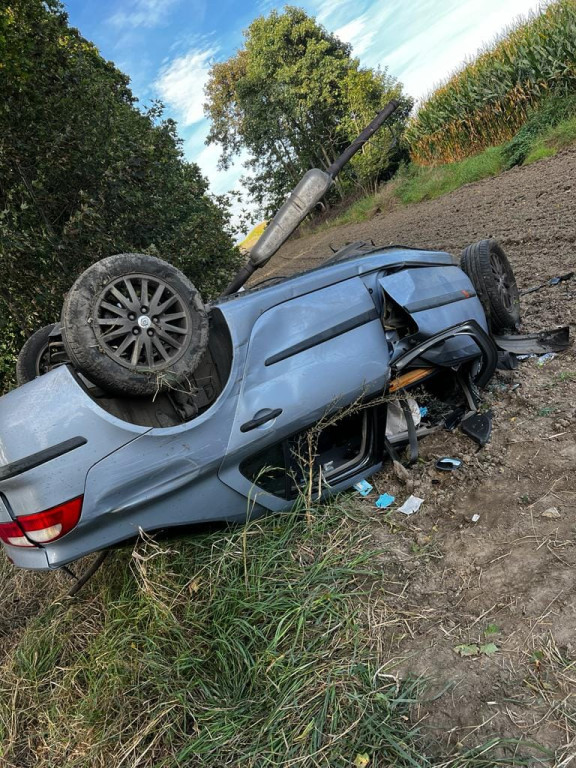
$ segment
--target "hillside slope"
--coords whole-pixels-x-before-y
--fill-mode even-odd
[[[262,272],[256,275],[257,280],[275,274],[285,275],[316,266],[331,256],[331,250],[356,240],[372,240],[377,244],[404,244],[409,246],[444,250],[457,255],[469,243],[487,237],[495,237],[501,244],[512,262],[520,288],[527,287],[560,273],[568,271],[576,266],[576,147],[525,167],[516,167],[498,176],[467,185],[435,200],[398,208],[365,222],[333,228],[289,241]],[[530,323],[564,324],[575,321],[573,305],[553,305],[542,315],[542,293],[527,296],[523,303],[524,319]]]

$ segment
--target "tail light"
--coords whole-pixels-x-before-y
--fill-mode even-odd
[[[79,520],[82,507],[83,497],[81,496],[41,512],[17,517],[16,521],[0,524],[0,540],[13,546],[26,547],[52,542],[62,537],[76,526]]]

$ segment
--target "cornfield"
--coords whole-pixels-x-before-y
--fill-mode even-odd
[[[556,0],[541,13],[522,21],[439,88],[424,102],[406,130],[406,137],[413,161],[422,165],[433,165],[461,160],[486,148],[509,140],[525,122],[529,112],[551,93],[576,93],[576,0]]]

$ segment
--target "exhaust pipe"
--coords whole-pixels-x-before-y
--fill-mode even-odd
[[[252,250],[249,261],[237,274],[221,295],[226,296],[237,292],[246,282],[255,271],[265,265],[279,249],[328,191],[338,173],[382,125],[387,118],[399,107],[399,101],[391,100],[340,156],[324,171],[316,168],[308,170],[278,211]]]

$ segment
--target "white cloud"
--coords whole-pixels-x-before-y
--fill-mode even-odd
[[[204,119],[203,106],[205,99],[204,88],[208,78],[212,58],[217,53],[218,47],[210,47],[202,49],[192,49],[185,55],[177,58],[164,65],[154,85],[163,101],[175,111],[181,125],[186,126],[200,122]]]
[[[125,28],[143,27],[148,28],[155,27],[168,23],[168,16],[170,9],[181,0],[133,0],[126,5],[127,6],[117,11],[114,15],[109,18],[109,22],[116,27]]]
[[[474,0],[414,0],[409,3],[387,2],[380,0],[308,0],[307,5],[325,27],[353,46],[353,54],[359,57],[363,66],[389,68],[389,72],[403,83],[408,94],[420,98],[475,54],[479,48],[488,43],[521,15],[541,7],[541,0],[484,0],[480,5]]]
[[[221,149],[217,144],[206,145],[205,140],[209,127],[208,121],[204,119],[203,123],[198,123],[186,141],[184,147],[185,155],[187,159],[198,164],[204,176],[208,178],[210,185],[210,192],[214,194],[239,193],[246,193],[239,181],[241,176],[247,175],[247,171],[242,165],[248,157],[247,153],[242,152],[233,165],[228,170],[219,170],[218,165]],[[240,223],[244,209],[253,210],[254,206],[247,200],[240,202],[233,196],[231,203],[232,222],[233,226],[238,227]]]
[[[353,48],[353,54],[356,56],[361,56],[369,50],[373,44],[377,31],[370,21],[367,15],[363,15],[356,18],[336,30],[334,34],[344,42],[351,44]]]

